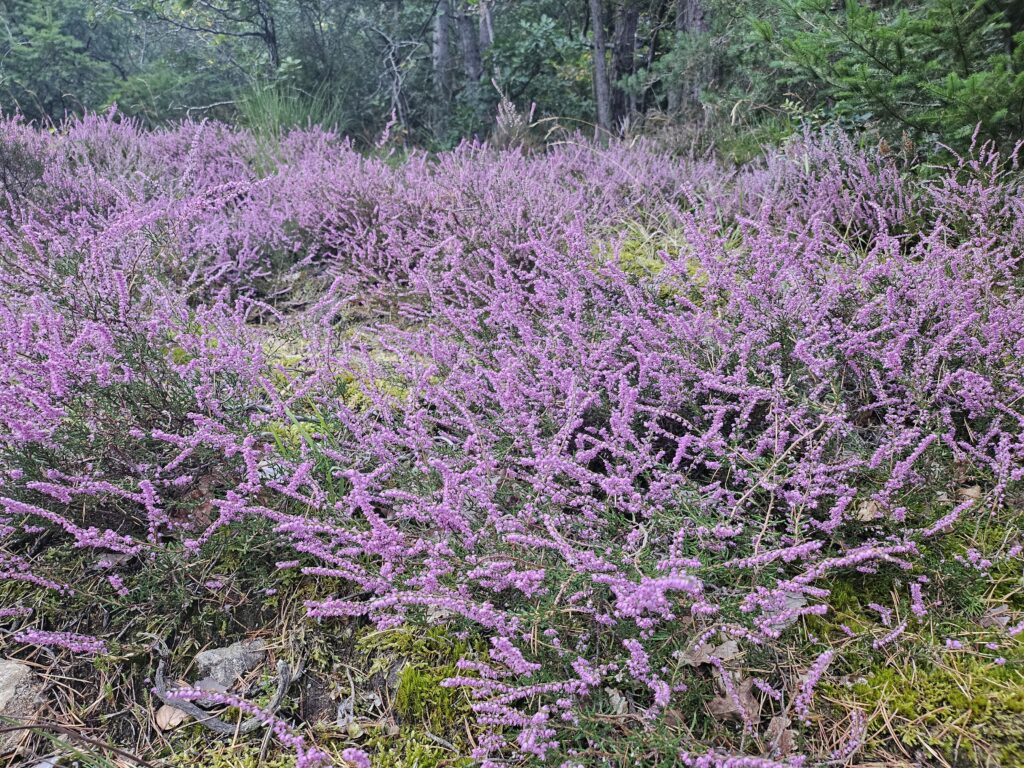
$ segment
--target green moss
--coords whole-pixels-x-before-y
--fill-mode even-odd
[[[357,638],[356,650],[365,655],[369,673],[387,678],[397,673],[393,696],[393,711],[399,732],[372,734],[364,746],[373,755],[374,765],[390,768],[430,768],[434,766],[467,766],[473,763],[468,757],[467,729],[474,728],[468,697],[462,689],[442,687],[443,680],[459,674],[456,661],[473,653],[472,647],[451,637],[450,630],[444,627],[419,628],[402,627],[383,631],[366,630]]]
[[[358,412],[367,410],[372,406],[373,400],[369,391],[372,387],[375,392],[397,401],[405,401],[409,395],[409,388],[396,378],[377,378],[370,382],[362,381],[349,372],[337,376],[339,395],[348,407]]]
[[[444,628],[435,627],[426,629],[399,628],[380,632],[368,632],[358,639],[357,648],[371,656],[370,667],[371,673],[386,673],[400,665],[394,701],[395,711],[402,723],[421,725],[438,734],[458,731],[460,725],[469,715],[468,699],[462,690],[441,686],[442,681],[459,674],[456,662],[468,653],[468,647],[463,643],[452,639]]]
[[[180,346],[176,346],[171,349],[171,359],[174,364],[179,365],[187,365],[195,356],[188,352]]]
[[[876,668],[846,691],[831,685],[830,697],[850,703],[868,712],[877,712],[876,721],[888,723],[893,733],[910,753],[922,749],[942,754],[955,764],[984,766],[993,765],[1009,768],[1024,766],[1024,644],[1019,642],[1012,648],[1003,650],[1010,660],[1004,667],[969,653],[944,652],[940,662],[900,667],[888,666]]]
[[[362,746],[371,754],[374,768],[465,768],[475,764],[466,754],[461,742],[451,745],[457,747],[458,751],[454,753],[449,746],[434,739],[423,729],[402,727],[397,734],[387,734],[381,733],[373,736]]]
[[[660,255],[661,249],[641,232],[631,229],[630,235],[623,244],[619,253],[618,266],[625,272],[630,275],[641,279],[656,276],[664,270],[665,263]]]
[[[407,662],[401,670],[395,694],[395,710],[403,722],[412,722],[421,723],[430,727],[449,728],[459,719],[460,713],[454,689],[444,687],[440,684],[447,678],[458,673],[452,664],[440,668],[423,666]]]
[[[261,754],[261,746],[259,742],[240,744],[220,744],[210,739],[208,731],[204,731],[196,727],[194,737],[187,746],[180,746],[165,762],[170,768],[191,768],[200,764],[205,768],[294,768],[296,761],[294,755],[284,754]]]

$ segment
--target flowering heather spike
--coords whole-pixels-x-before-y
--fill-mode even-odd
[[[14,635],[14,641],[32,645],[58,647],[63,648],[76,654],[89,656],[106,652],[106,645],[102,640],[84,635],[67,632],[53,632],[33,629],[19,632]]]
[[[911,601],[911,612],[920,619],[927,615],[928,611],[923,598],[922,589],[922,584],[914,582],[910,585]]]
[[[297,768],[324,768],[332,763],[330,756],[314,747],[308,746],[304,737],[298,734],[280,717],[236,696],[225,693],[183,687],[168,691],[164,695],[169,699],[190,702],[201,701],[205,704],[219,704],[237,708],[244,715],[255,718],[267,726],[280,742],[295,750],[297,758]],[[370,765],[367,755],[361,750],[349,748],[343,751],[342,757],[353,764],[365,768]]]
[[[828,650],[819,655],[801,682],[799,693],[793,704],[795,711],[802,721],[807,721],[815,688],[834,657],[834,651]]]

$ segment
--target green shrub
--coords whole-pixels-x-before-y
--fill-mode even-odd
[[[836,12],[830,0],[786,0],[783,5],[791,26],[782,32],[768,22],[758,22],[759,32],[780,51],[795,71],[792,80],[817,84],[816,106],[843,123],[872,126],[891,139],[906,136],[932,150],[942,143],[959,150],[970,145],[975,135],[1006,147],[1024,133],[1024,35],[1007,12],[979,0],[920,0],[874,8],[855,0],[848,0],[843,11]]]

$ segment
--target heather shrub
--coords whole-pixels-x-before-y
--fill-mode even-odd
[[[324,131],[291,132],[267,154],[244,133],[195,123],[151,134],[97,117],[41,141],[39,158],[53,191],[21,201],[2,216],[2,439],[3,579],[18,585],[3,642],[18,652],[43,645],[79,659],[148,652],[140,625],[108,638],[101,620],[84,616],[70,638],[53,614],[29,612],[32,590],[70,590],[45,569],[33,542],[94,553],[127,592],[158,581],[165,566],[203,569],[202,594],[224,590],[225,579],[291,590],[310,657],[341,678],[320,638],[356,631],[364,679],[385,687],[394,672],[394,708],[369,703],[324,743],[340,761],[414,764],[449,756],[482,764],[654,764],[800,766],[915,749],[912,739],[880,739],[872,716],[890,701],[851,677],[868,667],[882,680],[902,676],[900,653],[925,654],[939,681],[945,653],[969,654],[971,671],[1013,682],[1021,657],[1019,501],[1024,474],[1022,232],[1016,161],[981,146],[948,167],[915,177],[888,151],[865,152],[838,134],[807,135],[744,171],[664,156],[641,144],[597,148],[578,140],[535,154],[468,144],[435,157],[412,154],[401,165],[364,157]],[[286,709],[265,722],[310,765],[324,757],[291,729],[300,714]],[[1000,696],[987,723],[1011,718],[1017,697]],[[927,746],[945,755],[957,747],[939,734]],[[228,543],[247,536],[255,553],[248,559]],[[978,730],[976,756],[999,734]],[[116,553],[151,565],[118,569]]]

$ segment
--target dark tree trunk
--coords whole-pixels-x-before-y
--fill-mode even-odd
[[[489,0],[480,0],[479,5],[479,47],[482,54],[486,52],[494,42],[494,35],[492,14]]]
[[[639,9],[633,0],[626,0],[616,9],[612,44],[611,89],[611,117],[613,125],[620,126],[630,115],[636,104],[625,89],[618,85],[620,80],[633,74],[637,31],[639,16]]]
[[[660,32],[665,10],[668,0],[659,0],[652,14],[652,30],[648,42],[647,54],[644,68],[647,72],[651,72],[654,64],[660,54],[659,46]],[[645,84],[636,107],[639,112],[646,113],[649,106],[649,99],[652,94],[649,84]]]
[[[610,92],[607,68],[602,0],[589,0],[589,5],[592,28],[593,52],[593,74],[597,124],[598,132],[606,135],[611,132],[612,120]]]
[[[434,18],[432,58],[435,96],[437,100],[435,119],[438,131],[443,133],[446,129],[452,90],[451,78],[450,27],[450,7],[449,0],[439,0]]]
[[[256,9],[261,36],[267,48],[271,63],[275,71],[279,69],[281,62],[280,50],[276,30],[276,24],[271,7],[262,0],[258,1]]]
[[[704,34],[709,30],[703,0],[676,0],[675,30],[677,45],[682,40],[684,35],[697,35]],[[700,92],[710,78],[710,72],[702,67],[695,70],[695,76],[691,78],[684,78],[669,89],[669,112],[676,112],[686,108],[691,108],[699,104]]]
[[[463,2],[458,15],[458,20],[467,91],[470,100],[475,110],[479,113],[481,100],[480,83],[483,72],[482,59],[479,40],[479,23],[474,17],[474,13],[467,3]]]

